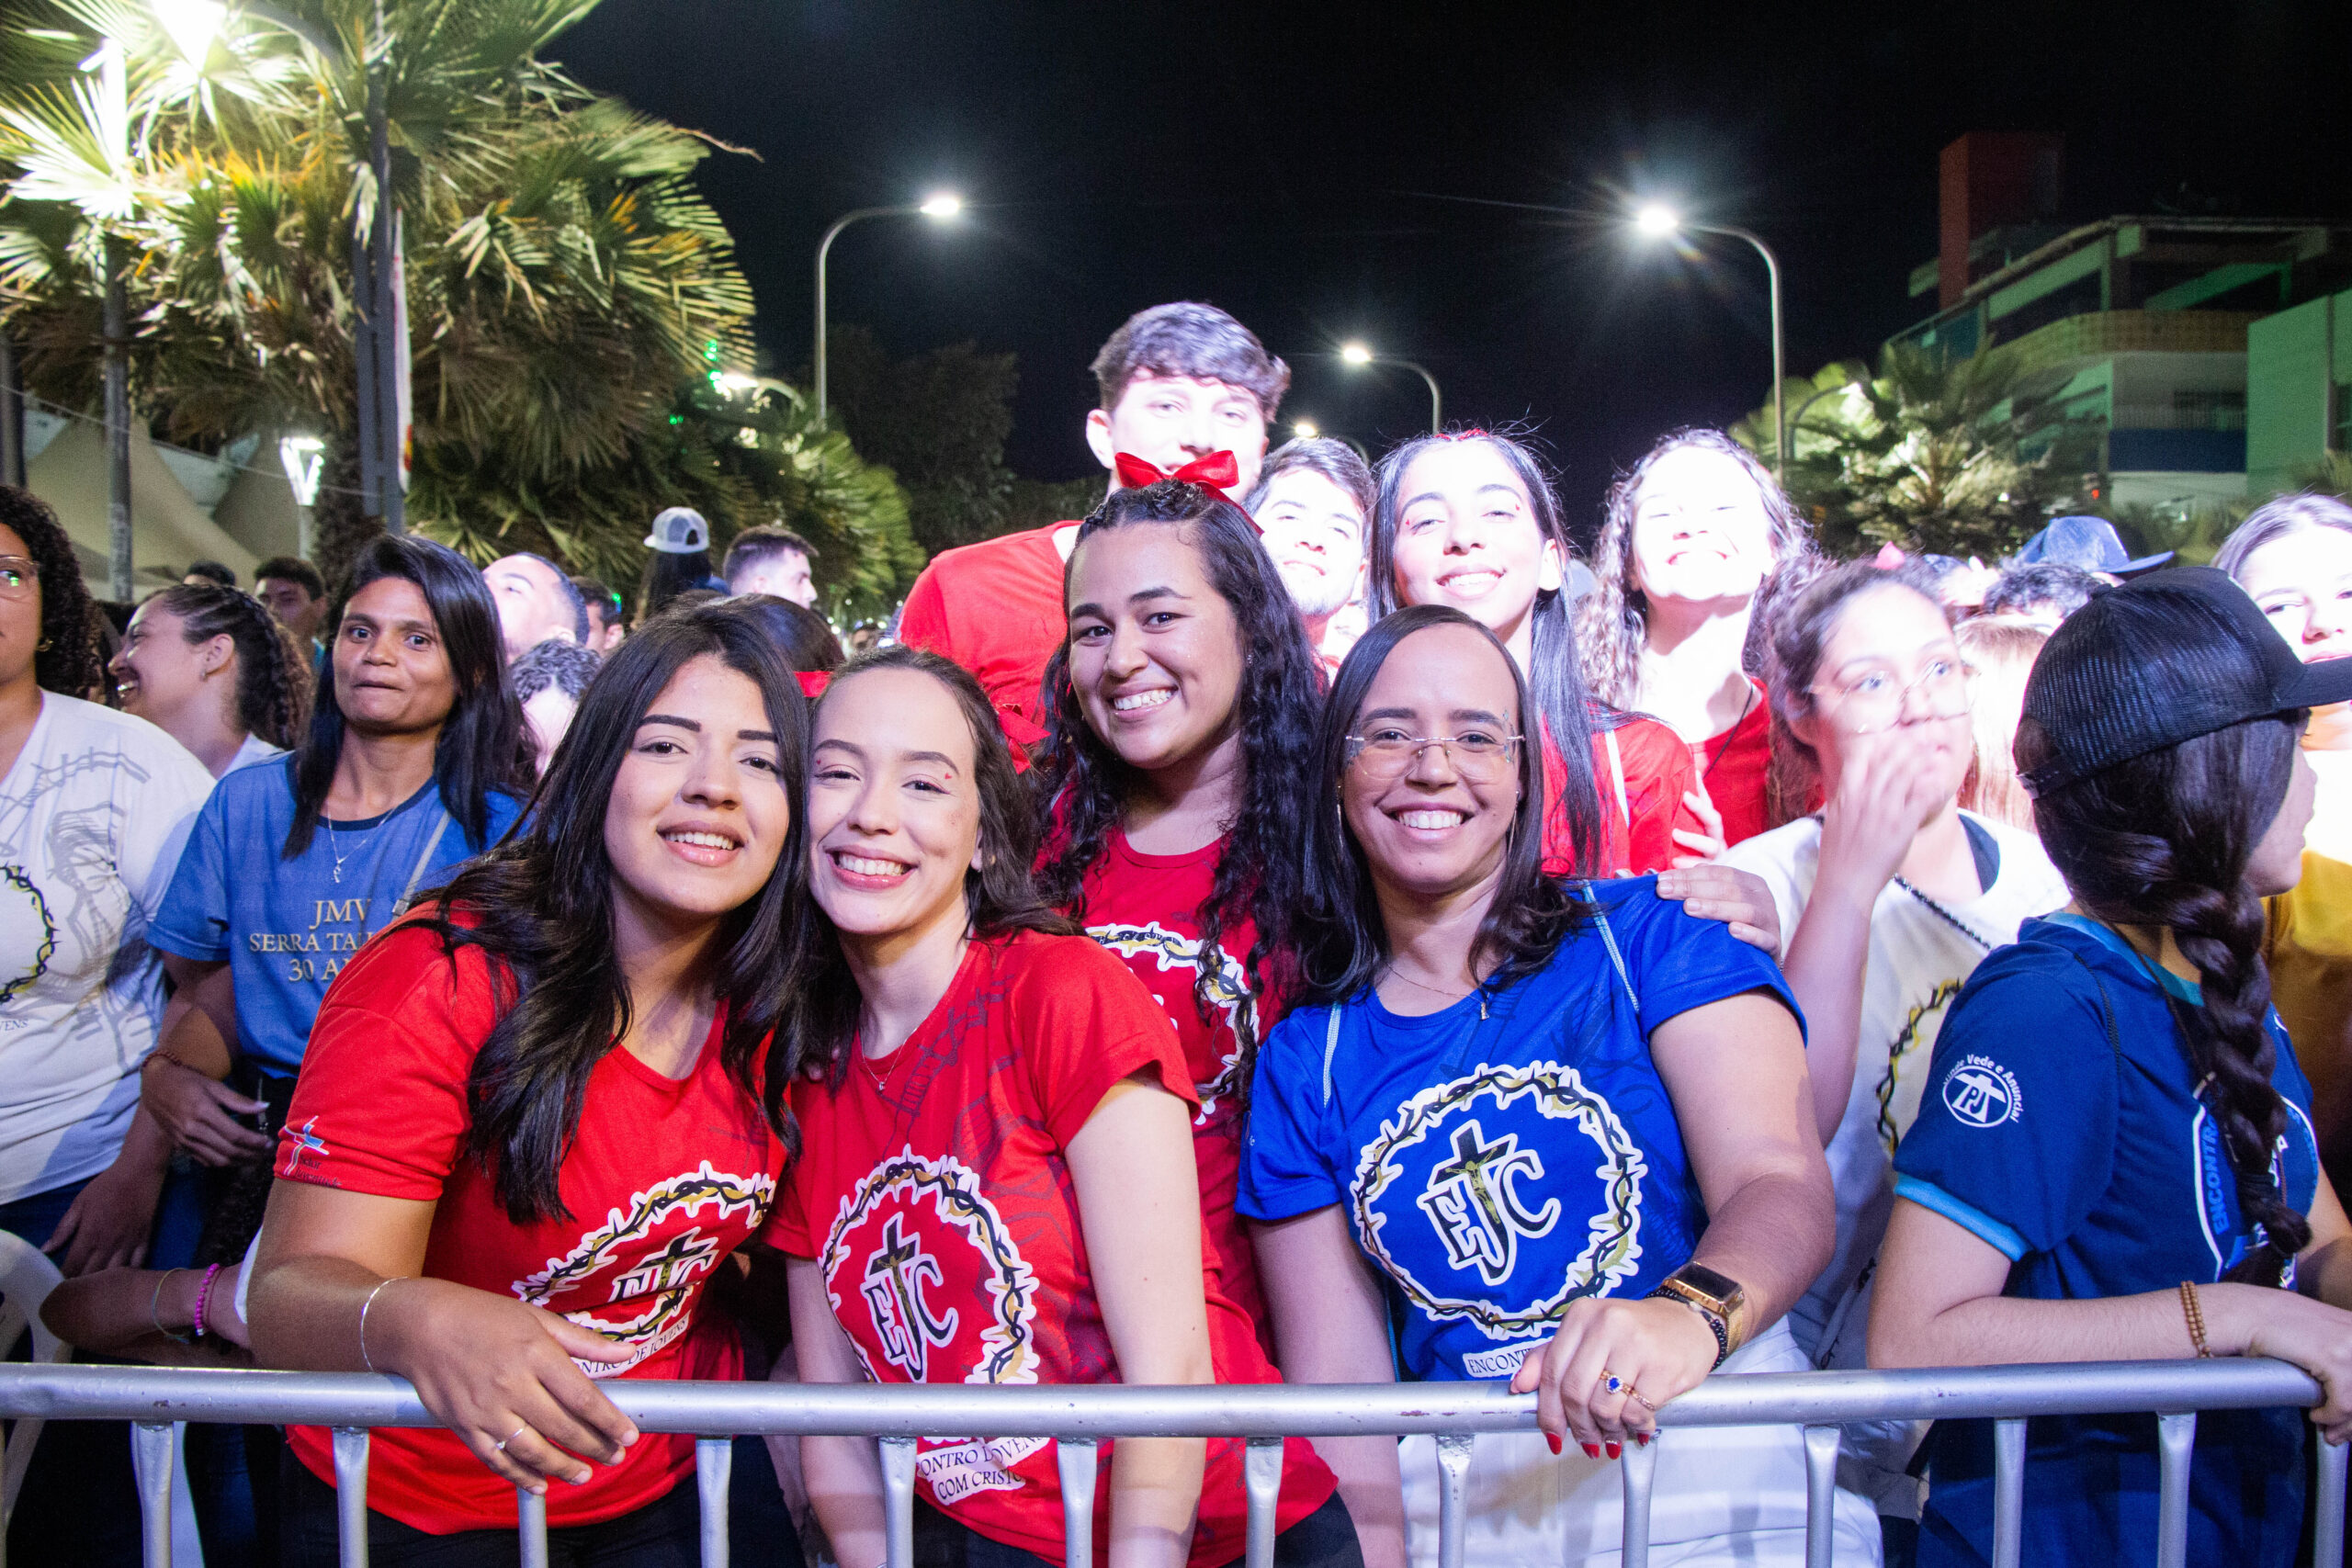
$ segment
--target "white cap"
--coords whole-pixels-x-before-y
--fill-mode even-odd
[[[660,552],[684,555],[707,550],[709,544],[709,526],[701,514],[690,508],[681,506],[663,509],[653,520],[650,532],[642,542],[644,546]]]

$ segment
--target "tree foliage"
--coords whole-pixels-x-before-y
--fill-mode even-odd
[[[2057,416],[2018,412],[2024,373],[2013,356],[1997,348],[1960,359],[1910,344],[1887,344],[1875,375],[1855,361],[1831,365],[1809,380],[1792,379],[1782,388],[1790,416],[1788,490],[1814,524],[1824,548],[1837,555],[1860,554],[1890,541],[1908,550],[1990,558],[2009,553],[2043,525],[2053,509],[2067,502],[2090,462],[2089,428]],[[1747,415],[1731,433],[1770,464],[1774,457],[1775,434],[1770,407]]]
[[[854,325],[831,329],[828,355],[829,399],[833,412],[858,451],[892,468],[906,491],[913,538],[933,554],[1008,531],[1014,477],[1003,459],[1005,444],[1013,427],[1012,401],[1020,382],[1015,355],[984,353],[967,341],[906,359],[894,359],[871,332]]]
[[[132,381],[137,406],[177,440],[203,445],[262,430],[308,430],[328,438],[330,485],[319,505],[321,534],[356,547],[350,448],[356,427],[351,244],[376,211],[365,107],[371,67],[382,75],[404,244],[415,425],[411,522],[471,547],[533,532],[583,566],[631,579],[645,523],[658,506],[707,491],[721,523],[781,508],[820,535],[879,551],[825,562],[844,596],[868,595],[899,574],[910,546],[894,482],[807,434],[764,428],[739,453],[735,423],[711,423],[701,393],[716,372],[750,369],[752,301],[724,227],[692,184],[709,141],[582,88],[540,53],[595,0],[383,0],[379,32],[377,0],[285,0],[278,16],[233,9],[207,35],[133,0],[40,0],[17,13],[0,59],[0,286],[32,389],[70,407],[96,404],[102,238],[115,235],[131,254]],[[105,37],[123,46],[128,90],[122,116],[80,63]]]

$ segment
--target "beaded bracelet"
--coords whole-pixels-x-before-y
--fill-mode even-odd
[[[206,1325],[206,1312],[209,1297],[217,1277],[220,1273],[222,1266],[217,1263],[207,1267],[196,1296],[192,1317],[193,1337],[201,1338],[209,1332]]]
[[[2212,1359],[2213,1353],[2210,1348],[2200,1303],[2196,1287],[2191,1281],[2183,1280],[2178,1287],[2188,1334],[2199,1359]]]

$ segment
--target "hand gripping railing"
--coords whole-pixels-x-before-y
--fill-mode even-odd
[[[1284,1437],[1434,1434],[1441,1473],[1440,1568],[1462,1568],[1471,1434],[1533,1429],[1533,1396],[1510,1396],[1499,1383],[1438,1382],[1349,1386],[845,1386],[614,1380],[600,1386],[643,1431],[695,1435],[704,1568],[726,1568],[731,1437],[740,1434],[871,1436],[879,1438],[888,1517],[888,1568],[909,1568],[918,1436],[1054,1437],[1064,1495],[1068,1568],[1091,1568],[1097,1443],[1118,1437],[1217,1437],[1247,1438],[1248,1568],[1271,1568]],[[2027,1416],[2157,1412],[2160,1454],[2159,1568],[2186,1568],[2190,1458],[2198,1410],[2315,1405],[2322,1392],[2305,1372],[2278,1360],[2224,1359],[1937,1370],[1716,1376],[1658,1410],[1659,1427],[1801,1425],[1808,1479],[1807,1568],[1829,1568],[1839,1424],[1862,1420],[1996,1418],[1995,1568],[2017,1568],[2020,1545]],[[368,1428],[437,1426],[406,1382],[390,1376],[12,1363],[0,1367],[0,1416],[130,1420],[149,1568],[170,1563],[173,1423],[313,1424],[332,1427],[343,1568],[366,1568]],[[2322,1445],[2314,1568],[2342,1568],[2347,1449]],[[1657,1448],[1624,1450],[1623,1568],[1646,1568],[1650,1492]],[[517,1491],[521,1563],[540,1568],[548,1562],[544,1501]]]

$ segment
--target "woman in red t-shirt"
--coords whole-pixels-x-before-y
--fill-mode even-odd
[[[1656,722],[1596,703],[1584,683],[1563,588],[1573,554],[1554,494],[1533,453],[1516,441],[1481,430],[1408,440],[1383,457],[1368,580],[1374,622],[1403,605],[1435,604],[1459,609],[1495,633],[1519,664],[1543,721],[1545,871],[1559,876],[1639,874],[1665,869],[1680,854],[1675,834],[1701,827],[1689,801],[1696,778],[1688,751]]]
[[[657,618],[625,642],[594,682],[532,802],[528,829],[461,871],[431,905],[380,933],[349,962],[326,997],[291,1103],[250,1294],[252,1340],[265,1366],[405,1375],[444,1429],[378,1430],[369,1463],[369,1545],[377,1563],[513,1562],[516,1484],[542,1494],[563,1560],[582,1563],[686,1562],[698,1535],[691,1437],[639,1435],[596,1387],[596,1377],[722,1378],[741,1375],[732,1331],[696,1312],[711,1272],[767,1221],[786,1154],[774,1024],[791,980],[786,940],[806,886],[797,813],[807,711],[792,675],[754,625],[707,606]],[[284,1543],[289,1563],[336,1562],[332,1446],[323,1428],[293,1428]]]
[[[1762,685],[1748,671],[1761,667],[1763,645],[1758,603],[1779,593],[1813,553],[1810,530],[1766,468],[1744,447],[1716,430],[1698,428],[1666,434],[1609,492],[1606,520],[1593,556],[1598,587],[1577,607],[1576,629],[1583,667],[1597,697],[1671,726],[1690,752],[1700,781],[1694,811],[1719,850],[1777,826],[1769,798],[1771,718]]]
[[[1260,1032],[1281,1009],[1306,882],[1309,795],[1298,789],[1322,702],[1319,662],[1279,574],[1246,513],[1215,489],[1171,481],[1114,492],[1083,525],[1067,567],[1068,636],[1046,667],[1051,730],[1038,767],[1046,851],[1038,866],[1041,890],[1135,972],[1174,1026],[1202,1108],[1194,1123],[1211,1315],[1233,1311],[1253,1336],[1265,1319],[1251,1252],[1233,1210],[1239,1159],[1240,1100]],[[1271,1361],[1261,1356],[1244,1381],[1276,1381]]]
[[[791,1093],[805,1156],[792,1167],[771,1239],[786,1254],[795,1345],[808,1382],[1199,1383],[1219,1381],[1252,1339],[1205,1313],[1191,1118],[1197,1097],[1163,1010],[1124,966],[1040,899],[1029,877],[1035,839],[1028,802],[989,704],[971,676],[937,656],[899,646],[860,658],[840,671],[814,710],[808,809],[813,920],[780,1028],[808,1071]],[[1112,1568],[1213,1567],[1244,1553],[1243,1444],[1229,1440],[1121,1439],[1098,1501],[1097,1550]],[[919,1558],[1064,1561],[1063,1513],[1055,1458],[1047,1440],[954,1436],[922,1441],[917,1462]],[[806,1438],[801,1449],[809,1496],[842,1563],[876,1563],[886,1555],[883,1487],[874,1444],[862,1438]],[[1353,1529],[1312,1448],[1294,1439],[1286,1455],[1276,1555],[1293,1564],[1358,1565]]]

